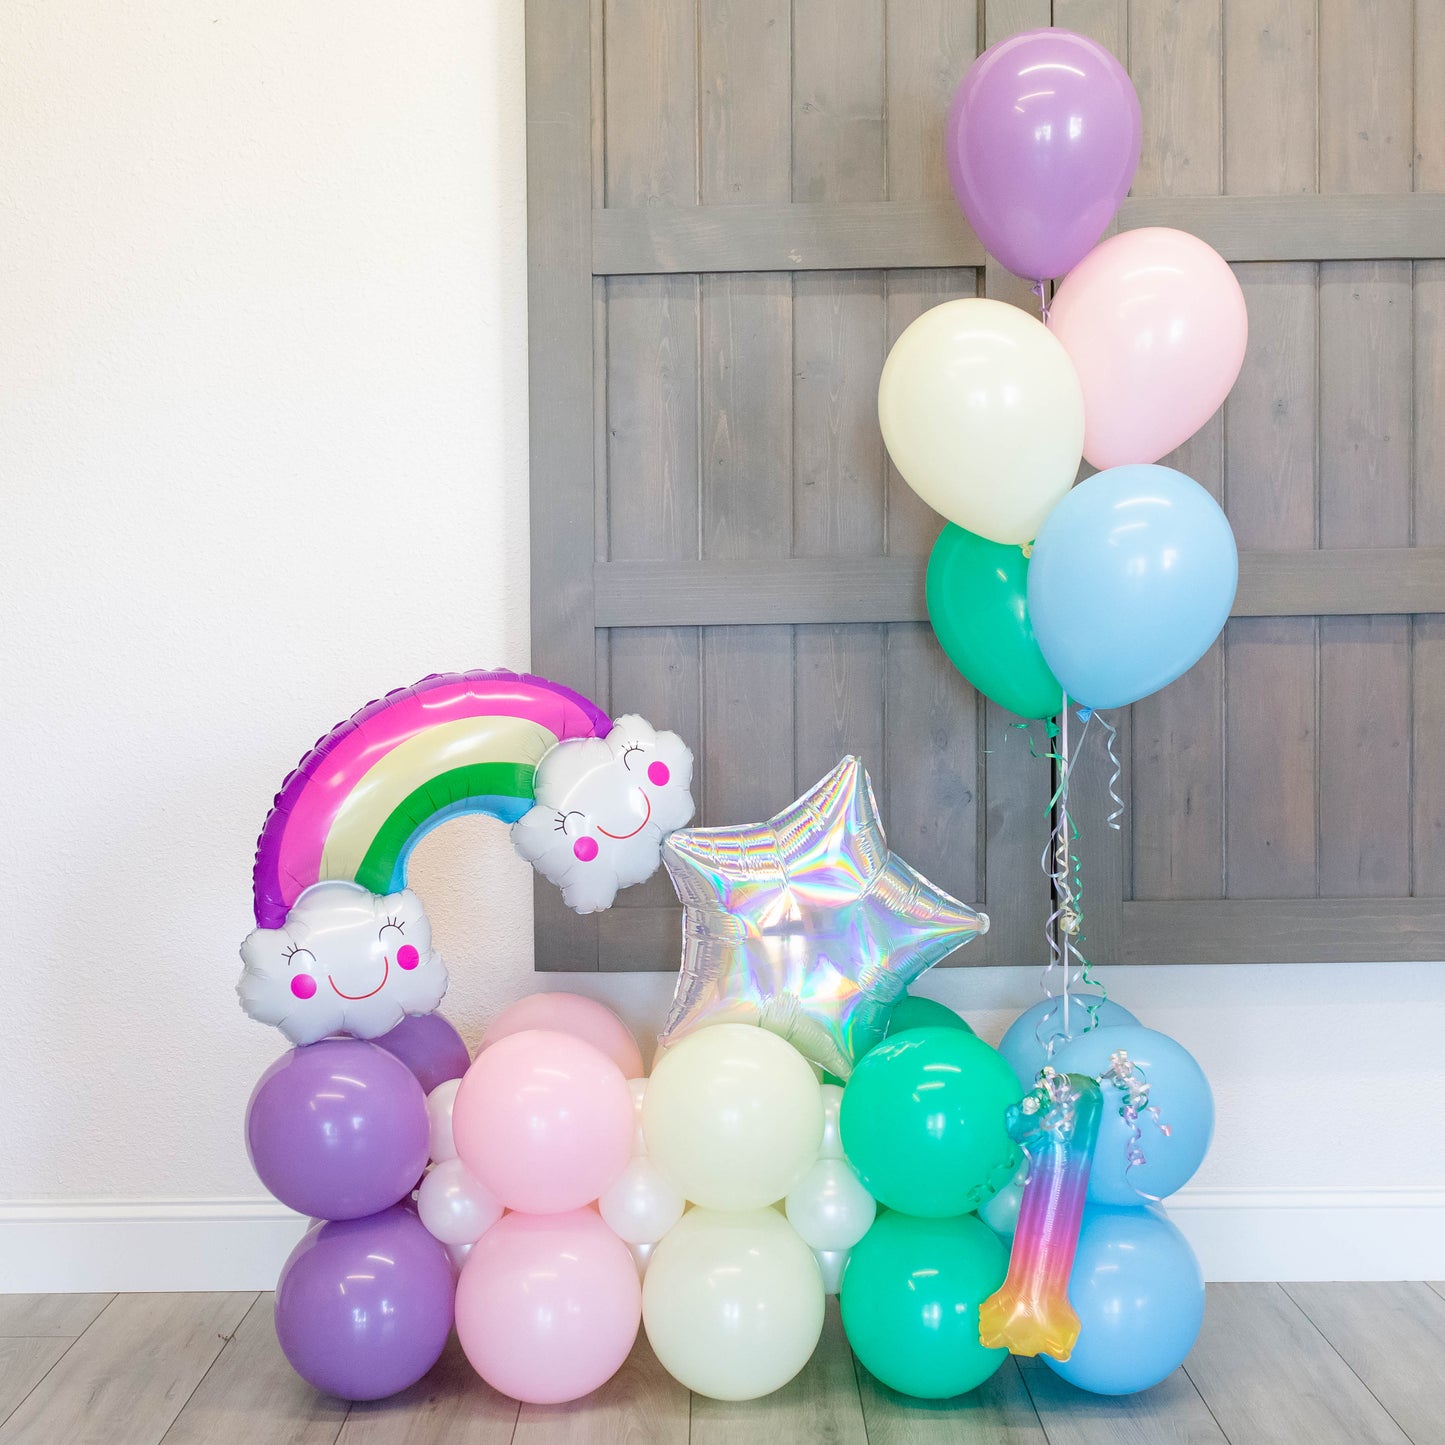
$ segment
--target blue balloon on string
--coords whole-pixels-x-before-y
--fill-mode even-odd
[[[1102,1077],[1109,1074],[1113,1054],[1122,1051],[1140,1080],[1148,1083],[1148,1110],[1138,1118],[1138,1147],[1145,1159],[1130,1168],[1130,1152],[1134,1144],[1134,1127],[1121,1113],[1127,1092],[1111,1079],[1103,1077],[1103,1113],[1089,1177],[1088,1199],[1102,1203],[1135,1207],[1151,1196],[1163,1198],[1179,1190],[1196,1173],[1211,1143],[1214,1125],[1214,1102],[1209,1083],[1197,1061],[1181,1044],[1163,1033],[1132,1023],[1083,1034],[1056,1050],[1051,1063],[1059,1071]]]
[[[1045,998],[1022,1013],[1009,1028],[998,1046],[998,1051],[1014,1070],[1024,1091],[1033,1088],[1039,1069],[1050,1062],[1049,1045],[1051,1041],[1055,1053],[1073,1038],[1080,1037],[1093,1028],[1105,1028],[1138,1022],[1136,1016],[1117,1003],[1088,996],[1073,995],[1068,1010],[1068,1033],[1065,1032],[1063,1001],[1061,997]]]
[[[1183,1363],[1198,1335],[1204,1315],[1205,1287],[1200,1267],[1187,1240],[1160,1208],[1090,1205],[1085,1208],[1067,1294],[1080,1322],[1080,1333],[1067,1362],[1043,1356],[1044,1365],[1077,1387],[1097,1394],[1120,1395],[1145,1390],[1162,1381]]]
[[[1143,464],[1114,467],[1086,479],[1066,494],[1047,518],[1033,546],[1028,575],[1028,611],[1036,642],[1067,696],[1092,709],[1123,707],[1166,686],[1199,660],[1219,635],[1232,607],[1239,571],[1234,533],[1218,503],[1196,482],[1172,468]]]

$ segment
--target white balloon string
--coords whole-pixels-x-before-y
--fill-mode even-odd
[[[1090,714],[1096,716],[1105,732],[1105,746],[1111,769],[1107,787],[1111,808],[1106,821],[1109,827],[1116,832],[1121,831],[1121,822],[1124,812],[1124,802],[1118,788],[1122,773],[1121,764],[1116,751],[1117,728],[1103,712]]]

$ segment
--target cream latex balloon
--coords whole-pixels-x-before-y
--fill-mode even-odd
[[[819,1086],[802,1054],[770,1030],[743,1024],[720,1024],[701,1028],[677,1041],[660,1059],[648,1083],[641,1108],[648,1157],[674,1189],[688,1201],[714,1209],[749,1210],[780,1200],[799,1182],[815,1160],[823,1132],[823,1108]]]
[[[643,1282],[643,1319],[649,1341],[664,1368],[687,1388],[720,1401],[755,1399],[782,1387],[804,1367],[820,1339],[824,1316],[823,1280],[812,1253],[778,1212],[770,1207],[732,1213],[700,1208],[689,1211],[655,1248]]]
[[[988,299],[970,298],[947,302],[924,313],[901,334],[885,362],[879,386],[879,418],[884,441],[897,470],[920,497],[949,521],[997,543],[1020,544],[1032,541],[1049,512],[1075,481],[1084,445],[1084,411],[1081,384],[1066,351],[1043,324],[1015,306]]]

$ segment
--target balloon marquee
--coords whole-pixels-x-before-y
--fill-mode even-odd
[[[253,931],[242,946],[241,1006],[293,1045],[257,1082],[246,1113],[246,1143],[258,1177],[284,1203],[312,1220],[277,1282],[276,1332],[294,1369],[317,1389],[353,1400],[395,1394],[431,1369],[453,1327],[478,1374],[516,1399],[551,1404],[584,1397],[620,1369],[642,1328],[662,1365],[691,1390],[724,1401],[764,1396],[797,1375],[817,1346],[832,1293],[856,1357],[890,1388],[942,1400],[979,1387],[1011,1353],[1036,1357],[1080,1389],[1112,1395],[1149,1388],[1179,1366],[1201,1326],[1204,1294],[1198,1262],[1159,1204],[1194,1176],[1213,1135],[1213,1096],[1193,1056],[1106,997],[1085,960],[1078,834],[1069,812],[1072,728],[1114,736],[1105,714],[1169,684],[1212,645],[1232,606],[1238,562],[1228,521],[1203,487],[1158,461],[1217,411],[1242,366],[1247,324],[1241,291],[1223,260],[1194,236],[1155,228],[1101,238],[1130,186],[1141,146],[1139,101],[1115,57],[1085,37],[1051,28],[1015,36],[983,53],[964,77],[946,124],[950,177],[964,213],[993,256],[1036,285],[1042,319],[992,300],[959,299],[927,311],[897,339],[879,382],[879,425],[900,475],[947,520],[927,568],[927,611],[945,653],[976,688],[1023,719],[1047,719],[1057,788],[1043,861],[1054,894],[1041,999],[991,1048],[954,1011],[907,991],[932,965],[989,928],[987,917],[933,885],[888,848],[867,771],[851,756],[770,820],[691,829],[693,756],[681,738],[538,677],[499,671],[436,675],[372,703],[322,737],[285,781],[257,842]],[[481,812],[509,825],[515,850],[584,914],[664,867],[683,906],[679,979],[649,1078],[637,1040],[601,1002],[561,992],[523,998],[492,1020],[475,1055],[437,1011],[449,981],[421,901],[407,885],[407,863],[419,839],[452,817]]]

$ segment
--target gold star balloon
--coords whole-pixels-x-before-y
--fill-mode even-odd
[[[805,795],[766,823],[673,831],[663,845],[663,858],[684,909],[684,953],[672,1008],[660,1041],[665,1047],[699,1026],[728,1022],[760,1025],[791,1041],[806,1057],[842,1078],[884,1034],[891,1010],[914,980],[965,942],[988,930],[988,918],[941,891],[888,849],[867,773],[854,757],[846,757]]]

